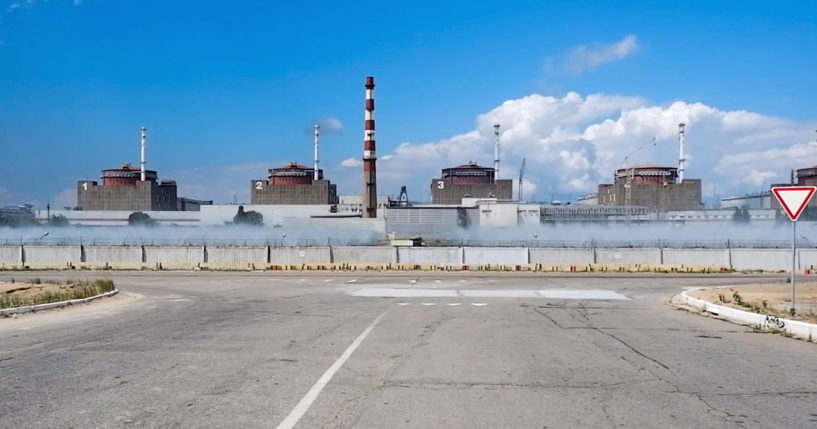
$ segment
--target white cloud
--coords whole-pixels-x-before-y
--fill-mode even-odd
[[[589,45],[581,45],[574,48],[568,53],[564,63],[564,69],[569,73],[577,75],[594,69],[606,63],[620,60],[634,54],[639,48],[638,40],[636,36],[631,34],[626,36],[621,40],[615,43],[605,44],[598,43]]]
[[[51,208],[54,209],[62,209],[66,207],[74,208],[77,204],[76,195],[76,188],[68,188],[65,189],[52,199]]]
[[[501,178],[517,180],[521,158],[527,158],[525,179],[539,189],[549,189],[555,192],[577,194],[594,192],[600,182],[611,182],[614,170],[626,164],[651,163],[677,167],[678,151],[678,122],[686,123],[687,178],[701,178],[707,186],[717,183],[718,193],[724,195],[754,191],[788,176],[789,169],[817,164],[817,143],[811,142],[813,132],[810,125],[748,111],[726,111],[700,103],[675,102],[668,105],[649,105],[643,98],[594,94],[584,97],[576,93],[569,93],[562,97],[544,96],[537,94],[506,101],[496,108],[479,116],[474,130],[433,142],[400,144],[394,151],[378,160],[379,193],[394,193],[402,185],[409,185],[409,192],[419,200],[427,199],[431,178],[440,176],[440,169],[472,161],[491,166],[493,158],[493,123],[501,123]]]
[[[320,135],[326,135],[338,134],[343,131],[344,127],[342,123],[339,119],[332,117],[325,118],[313,121],[313,124],[317,124],[320,125]],[[311,125],[308,130],[311,136],[314,131]]]
[[[348,167],[346,168],[360,167],[363,165],[363,161],[359,159],[355,158],[347,158],[340,163],[340,167]]]
[[[751,169],[746,176],[741,179],[741,182],[757,186],[761,186],[769,183],[770,179],[775,178],[778,176],[775,172],[768,170],[763,171],[759,171],[755,169]]]

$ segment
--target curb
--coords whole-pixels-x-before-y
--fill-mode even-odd
[[[115,295],[119,292],[117,288],[113,291],[86,298],[76,299],[64,301],[27,306],[8,308],[0,310],[0,317],[4,317],[16,314],[21,314],[40,311],[69,306],[88,303],[94,300]]]
[[[704,300],[688,296],[687,293],[696,290],[701,290],[705,288],[699,288],[686,291],[672,298],[671,303],[677,307],[685,305],[713,315],[730,322],[766,331],[776,331],[783,332],[796,338],[813,342],[817,342],[817,324],[810,323],[744,311],[733,308],[715,304]]]

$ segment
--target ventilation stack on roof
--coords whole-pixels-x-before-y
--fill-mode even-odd
[[[679,155],[679,163],[677,179],[677,183],[680,184],[684,181],[685,164],[686,160],[685,155],[685,123],[682,122],[678,124],[679,130],[679,144],[680,148]]]
[[[363,200],[363,207],[362,218],[375,218],[377,215],[376,171],[375,123],[374,110],[374,90],[375,86],[373,77],[367,77],[365,87],[365,102],[364,145],[363,170],[364,181]]]
[[[145,155],[146,143],[146,127],[142,126],[141,129],[141,180],[143,183],[146,179],[146,159]]]
[[[313,126],[314,132],[314,180],[319,180],[319,131],[320,125],[316,124]]]
[[[500,160],[499,153],[499,145],[500,127],[499,123],[493,125],[494,128],[495,142],[494,169],[495,173],[495,177],[499,178],[498,177],[499,173],[499,164]]]

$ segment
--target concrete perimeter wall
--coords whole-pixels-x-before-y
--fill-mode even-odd
[[[169,267],[183,267],[194,266],[204,262],[204,250],[203,246],[144,246],[145,256],[145,262],[153,264],[160,263]]]
[[[35,266],[61,267],[70,264],[81,263],[81,246],[54,246],[28,245],[23,247],[25,264]]]
[[[448,266],[458,266],[463,264],[463,248],[455,247],[439,247],[435,248],[409,247],[398,247],[398,260],[400,264],[410,264]]]
[[[675,265],[682,266],[726,268],[730,267],[730,249],[663,249],[663,264],[668,265]]]
[[[264,246],[246,247],[242,246],[226,247],[221,247],[207,246],[207,263],[212,266],[235,266],[251,264],[263,264],[267,263],[268,257],[268,247]]]
[[[21,246],[0,246],[0,265],[20,264],[22,261]]]
[[[393,264],[397,263],[397,248],[393,247],[379,246],[344,246],[340,247],[333,247],[332,252],[333,262],[337,264],[351,263],[352,264]]]
[[[143,253],[142,246],[106,246],[90,245],[84,246],[85,258],[85,262],[96,265],[137,265],[142,263]]]
[[[661,265],[661,249],[642,249],[623,248],[619,249],[596,249],[596,263],[604,265],[643,265],[654,266]]]
[[[473,266],[486,265],[506,265],[510,266],[521,265],[529,265],[528,248],[511,248],[489,247],[464,247],[464,255],[465,265]]]
[[[530,248],[530,264],[555,265],[583,265],[594,264],[594,249],[567,248]]]
[[[594,266],[638,267],[643,270],[652,267],[726,268],[741,271],[759,270],[776,272],[791,270],[791,254],[789,249],[677,249],[642,248],[597,249],[587,248],[418,247],[367,246],[311,247],[227,246],[127,246],[93,245],[80,246],[6,245],[0,247],[0,267],[12,268],[23,263],[33,268],[62,268],[84,264],[88,266],[137,267],[144,263],[149,267],[161,264],[163,268],[194,268],[206,263],[203,267],[220,268],[274,265],[279,266],[352,265],[358,268],[367,265],[399,265],[410,268],[415,265],[459,268],[466,265],[473,269],[480,267],[537,267],[550,271],[550,266],[573,266],[590,269]],[[797,270],[817,270],[817,249],[799,249],[797,260]]]
[[[270,250],[270,263],[274,265],[285,265],[320,264],[327,264],[331,263],[331,254],[330,247],[272,247]]]
[[[784,271],[790,271],[792,263],[791,250],[787,249],[731,249],[731,260],[733,269],[740,271],[745,270]]]

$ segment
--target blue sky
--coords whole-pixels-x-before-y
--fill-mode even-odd
[[[492,160],[488,122],[502,119],[504,177],[514,177],[522,157],[529,158],[526,189],[537,200],[586,194],[600,181],[608,181],[625,156],[654,136],[659,143],[628,158],[672,165],[677,157],[671,128],[681,119],[689,123],[690,176],[705,179],[704,193],[742,193],[760,189],[787,176],[788,169],[817,164],[814,129],[817,124],[817,42],[813,5],[803,2],[685,2],[682,9],[645,2],[521,2],[410,2],[386,6],[368,2],[106,2],[95,0],[0,0],[0,203],[69,204],[76,180],[99,177],[99,170],[138,160],[139,126],[149,127],[149,166],[158,170],[161,179],[176,179],[184,196],[228,201],[248,199],[249,180],[265,177],[267,169],[289,161],[311,162],[310,124],[328,119],[340,126],[322,135],[322,165],[343,194],[360,194],[361,173],[354,160],[362,156],[363,84],[366,75],[376,76],[377,132],[381,194],[396,194],[404,183],[413,199],[426,200],[430,178],[443,166],[472,160],[487,164]]]

